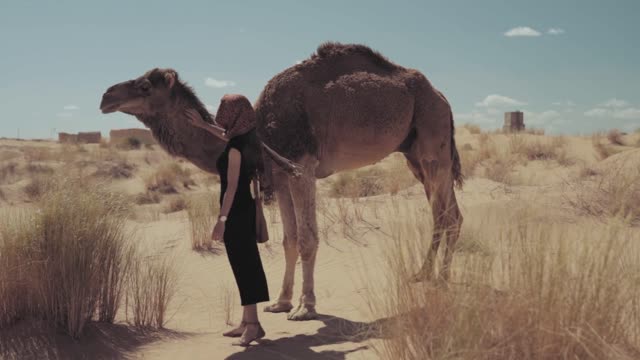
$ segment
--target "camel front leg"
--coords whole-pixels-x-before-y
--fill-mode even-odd
[[[290,179],[291,193],[295,209],[296,217],[298,240],[298,251],[302,261],[303,283],[302,295],[300,299],[300,303],[297,309],[288,315],[288,320],[300,321],[316,319],[318,315],[315,308],[316,300],[314,289],[314,271],[319,239],[318,234],[316,214],[316,178],[310,173],[306,173],[302,177]]]
[[[283,175],[281,176],[275,176],[276,182],[276,196],[278,203],[283,226],[284,234],[283,245],[286,263],[284,277],[280,294],[276,302],[264,308],[264,312],[281,313],[293,310],[292,299],[296,264],[298,259],[298,251],[297,230],[294,207],[291,195],[288,176]]]

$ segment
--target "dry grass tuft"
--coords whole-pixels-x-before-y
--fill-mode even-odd
[[[188,200],[187,213],[190,225],[191,235],[192,250],[204,250],[211,241],[211,232],[216,221],[219,211],[219,203],[217,200],[218,196],[215,194],[192,195]]]
[[[172,213],[181,211],[186,209],[187,207],[187,202],[183,196],[175,196],[177,197],[172,197],[167,204],[164,210],[164,213],[169,214],[167,213]]]
[[[468,130],[470,134],[480,134],[482,133],[482,129],[478,126],[474,124],[464,124],[462,127]]]
[[[128,306],[127,312],[132,314],[132,322],[136,327],[145,328],[163,328],[167,320],[167,310],[169,305],[177,290],[177,279],[173,262],[164,256],[160,258],[148,258],[135,262],[130,274],[129,285],[126,302]]]
[[[389,221],[393,239],[386,250],[388,282],[377,280],[379,290],[367,297],[374,317],[384,319],[377,322],[384,337],[375,347],[382,359],[601,359],[636,358],[640,353],[640,302],[639,272],[640,254],[637,240],[627,229],[617,226],[597,226],[591,223],[569,225],[565,222],[537,218],[530,204],[523,204],[524,211],[484,209],[468,219],[478,219],[476,226],[468,224],[462,229],[488,252],[458,254],[454,261],[453,278],[447,289],[430,283],[412,284],[406,280],[419,269],[426,247],[419,230],[424,222],[420,213],[410,209],[405,213],[417,215]]]
[[[124,159],[122,159],[113,164],[106,163],[100,166],[93,176],[112,179],[126,179],[134,177],[134,172],[136,168],[134,164],[131,163]]]
[[[611,129],[607,134],[607,138],[611,144],[622,146],[626,145],[622,138],[623,135],[619,130],[615,129]]]
[[[169,163],[163,165],[153,174],[145,180],[146,186],[148,191],[153,191],[165,194],[176,193],[178,192],[178,188],[181,184],[185,189],[196,184],[191,177],[191,174],[188,169],[184,169],[178,163]]]
[[[621,167],[618,169],[601,174],[592,170],[588,172],[587,181],[579,184],[575,190],[576,196],[566,196],[567,202],[581,214],[591,216],[597,219],[601,219],[618,218],[631,225],[640,225],[640,169],[627,169]]]
[[[343,172],[335,176],[330,189],[330,196],[338,198],[346,197],[353,198],[357,198],[374,196],[382,194],[388,194],[395,195],[400,191],[418,183],[414,176],[406,165],[404,160],[400,161],[395,161],[392,165],[385,168],[380,166],[373,166],[353,171]]]
[[[592,143],[597,155],[600,161],[612,156],[622,151],[617,149],[612,146],[602,143],[601,138],[603,137],[602,134],[594,134],[592,137]]]
[[[0,166],[0,183],[8,183],[14,181],[17,177],[19,173],[18,168],[18,164],[14,162],[10,162],[8,163]]]
[[[140,193],[135,195],[133,200],[135,204],[139,205],[156,204],[161,202],[161,196],[157,193],[148,191],[144,193]]]
[[[103,187],[75,179],[65,178],[52,182],[49,191],[38,205],[35,212],[14,212],[0,218],[3,223],[0,227],[0,272],[4,278],[0,283],[1,290],[0,326],[6,326],[20,319],[30,317],[44,319],[63,328],[70,335],[76,338],[81,335],[86,323],[93,318],[102,321],[112,322],[118,309],[124,286],[124,277],[132,258],[132,248],[125,240],[124,222],[128,209],[123,198],[105,191]]]
[[[28,183],[24,186],[23,191],[31,201],[35,201],[40,199],[47,191],[51,190],[52,184],[51,178],[48,176],[40,175],[36,175],[31,177]]]

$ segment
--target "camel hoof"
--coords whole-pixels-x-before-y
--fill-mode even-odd
[[[308,307],[304,305],[301,305],[293,312],[288,315],[288,320],[295,321],[303,321],[314,320],[318,318],[318,315],[315,310],[315,307],[311,306]]]
[[[277,302],[264,308],[264,312],[274,313],[278,313],[289,312],[293,309],[293,305],[290,303],[283,303]]]

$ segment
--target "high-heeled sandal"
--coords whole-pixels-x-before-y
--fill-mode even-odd
[[[241,337],[244,331],[245,328],[246,330],[246,322],[242,321],[239,327],[225,332],[222,335],[225,337],[233,337],[231,338]],[[239,330],[237,329],[241,327],[243,330],[239,333],[234,331]]]
[[[246,347],[250,346],[253,341],[259,340],[263,338],[266,334],[266,333],[259,322],[245,322],[245,333],[247,330],[249,325],[257,325],[258,327],[258,331],[255,337],[248,339],[241,340],[233,343],[233,345],[239,346]]]

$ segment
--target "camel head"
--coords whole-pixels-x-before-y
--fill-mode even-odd
[[[215,161],[224,149],[226,143],[206,131],[190,124],[185,114],[186,109],[196,109],[205,121],[214,124],[213,115],[209,113],[204,105],[198,98],[192,88],[182,81],[175,70],[154,68],[136,79],[121,82],[109,87],[102,97],[100,108],[103,114],[122,112],[134,116],[153,132],[154,137],[162,147],[172,155],[181,157],[189,160],[202,169],[212,173],[217,173]]]
[[[177,99],[174,93],[180,91],[185,85],[179,81],[177,71],[170,69],[161,69],[155,68],[135,79],[122,82],[114,85],[107,89],[102,98],[100,106],[101,111],[105,114],[111,113],[119,111],[135,116],[146,117],[158,115],[171,112],[171,107],[175,105],[173,100]]]

